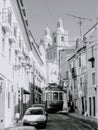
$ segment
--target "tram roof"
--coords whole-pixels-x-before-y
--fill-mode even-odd
[[[57,83],[52,83],[50,84],[49,84],[47,88],[46,89],[46,90],[53,91],[62,91],[64,89],[59,85],[55,84]]]

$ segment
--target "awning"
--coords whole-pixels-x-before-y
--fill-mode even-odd
[[[23,89],[23,94],[30,94],[30,92],[26,91],[28,90]]]

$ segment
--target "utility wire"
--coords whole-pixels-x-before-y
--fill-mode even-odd
[[[49,14],[51,18],[55,25],[55,21],[56,21],[53,15],[53,13],[51,13],[50,9],[45,0],[42,0],[45,6],[46,7]]]
[[[90,54],[92,51],[90,46],[89,48],[85,48],[85,51],[83,51],[87,54]],[[63,60],[64,59],[70,58],[69,59],[72,57],[74,57],[72,56],[77,54],[75,52],[71,54],[67,54],[69,55],[64,58],[63,56]],[[97,43],[94,45],[92,46],[97,46],[94,50],[93,48],[93,52],[95,50],[98,50],[98,43]],[[64,52],[63,50],[62,52]],[[82,48],[81,47],[81,49],[82,49]],[[65,50],[66,52],[66,49]],[[62,56],[61,55],[61,57],[62,57]]]

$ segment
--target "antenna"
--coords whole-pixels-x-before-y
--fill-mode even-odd
[[[82,36],[82,29],[81,28],[83,20],[91,21],[91,19],[81,17],[70,14],[67,13],[66,15],[79,19],[79,23],[78,21],[79,25],[80,31],[80,39]]]

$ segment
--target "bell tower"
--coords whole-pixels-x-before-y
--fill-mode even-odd
[[[48,27],[49,26],[47,26],[44,32],[44,39],[45,49],[47,49],[51,44],[52,46],[52,40],[50,35],[50,31]]]
[[[57,42],[57,46],[63,48],[61,47],[65,46],[63,47],[68,46],[68,31],[67,30],[65,31],[63,26],[63,22],[61,18],[60,17],[57,23],[56,36]]]

